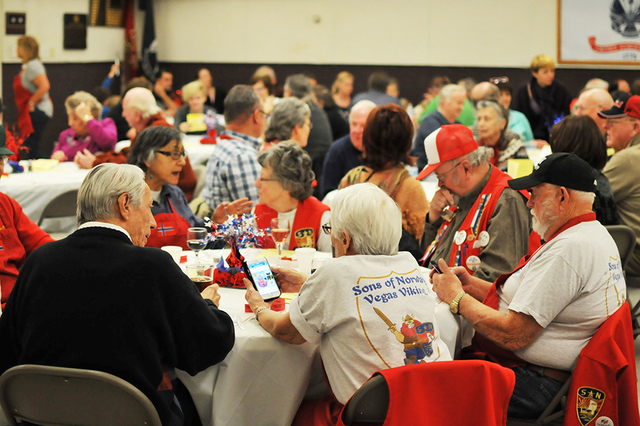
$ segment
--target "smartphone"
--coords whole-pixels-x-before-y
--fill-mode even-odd
[[[118,68],[115,73],[115,76],[120,76],[120,70],[119,65],[120,67],[120,62],[119,58],[116,57],[115,61],[114,62],[117,66],[118,64]]]
[[[431,268],[436,272],[434,273],[442,274],[442,271],[441,271],[439,266],[437,262],[435,261],[431,261]]]
[[[259,257],[247,263],[247,276],[257,290],[265,301],[271,301],[277,299],[282,294],[276,282],[272,271],[266,258],[262,257]]]

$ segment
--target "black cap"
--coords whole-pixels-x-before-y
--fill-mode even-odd
[[[6,147],[6,133],[5,129],[3,125],[0,125],[0,155],[13,155],[14,153]]]
[[[598,112],[598,115],[603,118],[613,118],[626,117],[625,110],[626,105],[631,95],[625,92],[619,92],[619,93],[614,100],[614,105],[611,109]]]
[[[588,192],[595,192],[596,182],[595,183],[596,176],[595,171],[588,163],[577,156],[573,153],[560,152],[551,154],[535,167],[533,171],[530,175],[508,181],[508,185],[513,189],[520,190],[531,188],[543,183],[547,183],[576,190]]]

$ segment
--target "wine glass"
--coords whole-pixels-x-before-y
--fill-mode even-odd
[[[287,239],[289,235],[290,229],[290,223],[288,219],[273,218],[271,221],[271,235],[276,244],[278,252],[278,260],[281,264],[281,254],[283,246]]]
[[[199,260],[198,253],[207,246],[207,237],[208,233],[206,228],[194,227],[196,228],[188,228],[187,233],[187,244],[191,250],[195,252],[196,256],[196,264]]]

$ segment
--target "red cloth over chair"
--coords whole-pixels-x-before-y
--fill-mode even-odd
[[[640,425],[638,402],[636,365],[632,325],[629,304],[625,303],[606,320],[581,352],[572,376],[567,399],[564,426],[584,426],[594,420],[593,424],[635,426]]]
[[[427,424],[431,426],[469,425],[480,426],[506,425],[508,404],[515,384],[515,375],[513,371],[491,362],[478,360],[462,360],[458,361],[446,361],[412,365],[384,370],[374,373],[383,375],[389,388],[389,405],[384,426],[403,426],[409,424]],[[341,417],[337,425],[343,425]]]

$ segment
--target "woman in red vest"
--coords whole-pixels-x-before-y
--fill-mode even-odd
[[[296,141],[283,141],[258,155],[258,161],[262,167],[260,175],[255,184],[259,191],[259,203],[255,209],[256,223],[261,230],[269,227],[272,218],[288,219],[292,225],[289,237],[283,248],[291,250],[298,247],[313,247],[321,251],[331,251],[330,237],[321,232],[321,226],[329,221],[330,217],[329,207],[311,195],[313,191],[312,184],[315,178],[312,168],[312,160]],[[261,243],[262,247],[276,247],[271,238],[262,238]]]
[[[128,162],[141,168],[145,173],[145,181],[149,187],[154,201],[151,210],[157,225],[147,240],[146,246],[159,248],[168,245],[177,245],[187,250],[186,235],[189,227],[204,227],[204,220],[196,216],[190,208],[184,192],[177,186],[182,169],[186,163],[186,152],[182,144],[180,131],[172,127],[154,126],[144,130],[138,135],[135,143],[128,154]],[[226,221],[226,214],[238,214],[250,211],[252,204],[246,197],[235,202],[220,204],[213,213],[212,220],[219,223]]]

